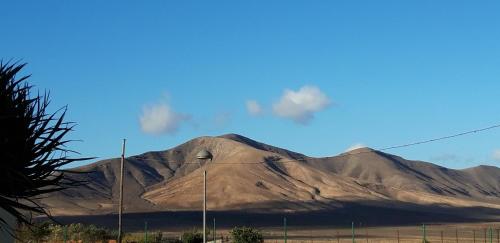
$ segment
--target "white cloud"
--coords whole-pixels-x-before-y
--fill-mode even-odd
[[[494,149],[492,156],[494,160],[500,162],[500,149],[496,149],[495,151]]]
[[[262,108],[259,103],[255,100],[247,100],[246,103],[247,112],[251,115],[253,116],[257,116],[261,114],[262,114],[263,111]]]
[[[357,144],[352,145],[345,150],[345,152],[347,152],[358,149],[362,148],[366,148],[367,146],[361,143],[357,143]]]
[[[142,131],[146,133],[155,135],[168,134],[172,134],[176,132],[182,122],[188,120],[190,116],[178,113],[173,110],[168,103],[164,102],[159,102],[159,103],[144,106],[142,113],[139,118],[140,123]]]
[[[274,114],[280,117],[287,118],[304,125],[308,124],[311,119],[313,119],[315,113],[323,110],[329,106],[331,102],[329,98],[316,86],[303,86],[297,91],[286,89],[283,94],[279,101],[273,104],[273,110]]]

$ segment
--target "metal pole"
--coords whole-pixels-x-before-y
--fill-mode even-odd
[[[147,225],[148,227],[147,222],[148,221],[145,221],[145,238],[144,242],[147,243],[148,241],[148,232]]]
[[[443,235],[443,231],[440,232],[441,239],[441,243],[444,243]]]
[[[119,211],[118,230],[118,243],[122,243],[122,223],[123,203],[123,185],[124,169],[124,165],[125,147],[126,139],[123,139],[122,150],[121,158],[120,171],[120,187],[119,206]]]
[[[213,237],[214,243],[216,243],[216,220],[217,219],[213,218]]]
[[[287,224],[286,217],[284,217],[284,243],[288,242],[287,241]]]
[[[493,232],[491,227],[489,227],[489,235],[490,243],[492,243],[493,237]]]
[[[400,243],[400,241],[399,228],[397,231],[397,242]]]
[[[205,169],[204,172],[204,186],[203,203],[203,243],[206,243],[206,187],[206,175],[207,173]]]
[[[422,224],[422,237],[423,237],[422,241],[423,243],[427,243],[426,236],[426,228],[425,224]]]
[[[354,222],[352,222],[351,229],[352,239],[352,243],[355,243],[355,235],[354,226]]]
[[[64,243],[68,242],[67,241],[67,225],[64,225]]]

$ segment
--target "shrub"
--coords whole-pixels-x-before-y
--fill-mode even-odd
[[[38,223],[30,227],[26,226],[27,225],[22,226],[17,230],[16,235],[18,242],[61,242],[66,237],[67,240],[89,242],[104,242],[110,239],[116,239],[117,235],[115,231],[111,231],[105,228],[93,225],[76,224],[72,224],[64,226],[48,223],[50,222],[45,222],[41,223]]]
[[[202,233],[197,231],[198,230],[191,230],[193,231],[185,232],[182,235],[182,242],[185,243],[199,243],[203,242],[203,235]]]
[[[47,241],[51,234],[51,230],[50,223],[48,222],[43,222],[41,223],[37,223],[30,226],[31,227],[24,226],[18,230],[17,235],[18,241],[25,242],[37,242],[35,243]]]
[[[248,227],[236,227],[231,230],[231,235],[234,243],[262,243],[263,241],[263,237],[260,231],[256,229]]]

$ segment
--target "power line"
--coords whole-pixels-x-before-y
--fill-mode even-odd
[[[379,149],[379,151],[383,151],[388,150],[405,147],[413,146],[432,142],[448,139],[457,137],[470,134],[484,131],[500,127],[500,124],[496,124],[498,125],[495,125],[483,128],[473,130],[459,133],[451,135],[435,138],[416,142],[400,145],[387,147],[385,148]]]
[[[420,141],[398,145],[385,147],[383,148],[371,150],[365,150],[354,152],[347,152],[331,157],[345,157],[350,156],[367,153],[375,153],[378,151],[384,151],[396,149],[405,147],[409,147],[443,140],[454,138],[466,135],[485,131],[493,129],[500,127],[500,124],[490,126],[486,127],[467,131],[454,134]],[[292,163],[303,162],[307,161],[307,158],[297,158],[295,159],[284,159],[264,161],[252,162],[215,162],[218,164],[262,164],[270,162],[277,163]],[[187,164],[200,164],[197,162],[187,162],[171,161],[167,161],[168,163]],[[158,161],[158,160],[146,158],[133,158],[140,161]],[[314,157],[309,159],[315,159]]]

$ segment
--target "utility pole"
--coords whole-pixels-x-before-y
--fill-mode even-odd
[[[122,243],[122,223],[123,203],[123,185],[124,169],[125,149],[125,147],[126,139],[123,139],[122,150],[121,158],[120,171],[120,185],[119,208],[118,230],[118,243]]]

